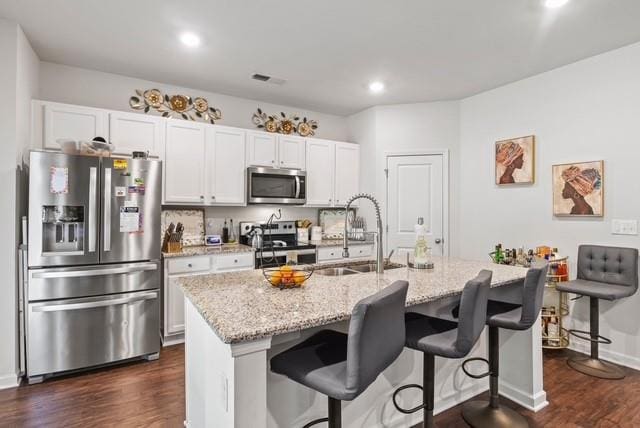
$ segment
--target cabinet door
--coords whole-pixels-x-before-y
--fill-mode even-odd
[[[215,126],[207,129],[207,139],[206,150],[207,154],[206,171],[208,177],[207,182],[207,204],[244,204],[246,196],[245,183],[246,178],[245,157],[245,131],[239,129]]]
[[[278,143],[279,157],[278,166],[282,168],[288,168],[304,170],[305,168],[305,154],[306,142],[304,138],[291,136],[278,136]]]
[[[164,128],[166,120],[160,117],[144,115],[139,113],[111,112],[109,115],[109,127],[110,141],[115,145],[115,154],[131,155],[133,151],[149,152],[150,156],[161,156],[164,137]]]
[[[164,178],[164,203],[180,203],[203,204],[205,195],[204,176],[205,132],[205,125],[197,123],[178,120],[168,120],[166,127],[166,136],[164,164],[165,171]]]
[[[99,135],[109,142],[109,137],[106,124],[108,114],[105,110],[55,103],[44,103],[44,141],[43,148],[60,149],[60,147],[55,141],[59,139],[69,139],[77,141],[89,141]]]
[[[184,332],[184,295],[180,286],[177,284],[176,277],[170,277],[167,279],[166,304],[165,336]]]
[[[335,205],[338,206],[344,205],[348,199],[359,192],[359,144],[336,142],[335,145]]]
[[[275,135],[263,132],[249,132],[247,137],[249,149],[248,165],[251,166],[276,167],[277,153],[277,144]]]
[[[307,205],[318,206],[331,206],[333,202],[334,176],[334,143],[330,141],[311,139],[307,141],[306,154],[307,182]]]

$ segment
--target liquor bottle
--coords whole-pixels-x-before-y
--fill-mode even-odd
[[[224,243],[228,243],[229,241],[229,227],[228,229],[226,218],[224,221],[224,225],[222,231],[222,242]]]
[[[233,222],[233,219],[230,219],[230,224],[229,239],[229,243],[236,243],[237,239],[236,233]]]

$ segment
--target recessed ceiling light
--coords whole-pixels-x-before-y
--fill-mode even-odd
[[[558,8],[563,6],[569,2],[569,0],[545,0],[545,7],[550,8]]]
[[[199,45],[200,43],[200,39],[196,34],[192,33],[184,33],[180,35],[180,39],[183,44],[189,47],[195,47]]]
[[[384,83],[379,81],[374,81],[369,84],[369,91],[375,94],[380,93],[384,91],[385,87]]]

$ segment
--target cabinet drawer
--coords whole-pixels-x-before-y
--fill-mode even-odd
[[[324,247],[318,249],[318,254],[317,258],[319,262],[324,261],[335,260],[342,259],[342,247]]]
[[[367,257],[371,256],[373,253],[373,246],[371,245],[359,245],[355,246],[349,247],[350,257],[354,258]]]
[[[186,273],[208,271],[211,269],[211,258],[208,256],[204,256],[200,257],[195,257],[177,258],[169,260],[168,265],[168,274]]]
[[[239,253],[237,254],[222,255],[214,257],[214,264],[216,268],[216,271],[227,271],[240,270],[253,269],[254,265],[254,253]]]

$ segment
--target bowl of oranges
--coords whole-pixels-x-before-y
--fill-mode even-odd
[[[292,265],[287,264],[282,266],[270,268],[264,268],[263,273],[268,282],[273,286],[281,289],[290,288],[299,288],[311,277],[313,270],[310,266]]]

